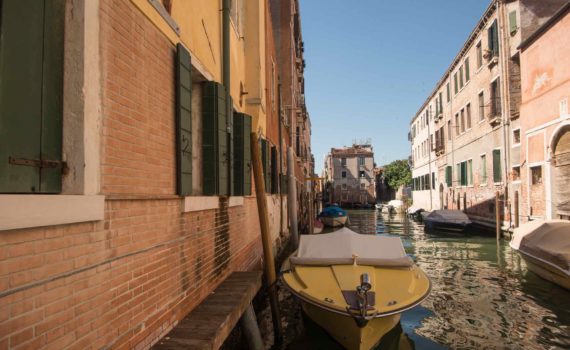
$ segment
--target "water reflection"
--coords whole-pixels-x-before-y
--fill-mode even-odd
[[[443,348],[464,349],[545,349],[570,348],[570,292],[542,279],[528,271],[523,260],[504,242],[497,246],[495,238],[473,235],[424,234],[423,227],[403,216],[389,216],[373,210],[349,210],[350,229],[365,234],[396,235],[402,238],[406,250],[432,279],[433,288],[430,296],[421,306],[402,314],[401,328],[405,337],[418,349],[439,349]]]

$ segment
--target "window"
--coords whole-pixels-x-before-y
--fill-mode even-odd
[[[485,185],[487,182],[487,172],[486,155],[484,154],[480,156],[480,167],[481,185]]]
[[[361,183],[360,186],[361,189],[364,190],[365,190],[366,183],[365,185],[365,183]]]
[[[430,190],[430,176],[431,175],[428,174],[424,175],[424,190]]]
[[[483,91],[481,92],[480,92],[478,96],[479,112],[479,121],[483,121],[485,117],[484,104],[484,95]]]
[[[499,78],[496,79],[496,80],[491,83],[490,90],[490,117],[494,117],[502,115],[501,114],[501,97],[499,87]]]
[[[466,129],[465,113],[465,109],[461,109],[461,127],[461,133],[464,133]]]
[[[517,20],[517,13],[516,11],[512,11],[510,12],[509,13],[509,29],[511,36],[515,35],[518,29]]]
[[[341,166],[346,167],[347,163],[347,162],[346,158],[341,158]]]
[[[468,130],[471,129],[472,125],[471,120],[471,109],[470,104],[467,104],[466,109],[466,121],[467,125],[466,127]]]
[[[459,117],[459,113],[456,113],[455,118],[455,123],[456,135],[457,137],[460,133],[460,128]]]
[[[435,173],[432,173],[432,178],[431,176],[432,180],[432,184],[430,185],[432,185],[432,189],[435,189],[436,188],[435,181]]]
[[[451,83],[447,82],[446,86],[446,90],[447,96],[446,94],[448,104],[450,101],[450,84]]]
[[[364,166],[365,164],[365,159],[364,157],[360,157],[359,156],[358,161],[359,166]]]
[[[512,180],[515,181],[520,181],[520,166],[513,166],[512,169]]]
[[[531,174],[531,184],[533,185],[537,185],[542,183],[542,166],[534,166],[530,168]]]
[[[439,92],[439,109],[440,115],[443,111],[443,93],[441,92]]]
[[[452,185],[452,166],[447,166],[446,169],[446,183],[448,187],[451,187]]]
[[[495,183],[499,183],[502,181],[501,162],[501,153],[500,149],[496,149],[494,150],[493,151],[493,180]]]
[[[448,120],[447,125],[448,130],[447,135],[448,133],[448,140],[451,140],[452,135],[452,131],[451,120]]]
[[[365,178],[366,174],[365,176],[365,171],[360,171],[359,174],[360,179],[361,178]]]
[[[345,190],[347,189],[347,184],[342,184],[342,189]]]
[[[342,171],[341,176],[343,177],[341,178],[346,178],[347,174],[346,171]]]
[[[230,0],[230,17],[236,31],[240,36],[242,35],[243,25],[243,0]]]
[[[497,20],[494,20],[492,24],[488,29],[488,50],[489,52],[492,57],[498,57],[499,55],[498,29]]]
[[[32,2],[4,1],[0,6],[0,63],[0,126],[0,193],[60,193],[62,189],[62,159],[63,107],[64,49],[63,45],[65,8],[60,1],[37,0]],[[20,18],[21,12],[30,14]]]
[[[460,66],[459,69],[459,82],[460,88],[461,90],[464,86],[464,77],[463,66]]]
[[[456,182],[456,186],[460,186],[461,184],[461,163],[457,163],[456,166],[456,178],[457,176]]]
[[[468,186],[472,186],[473,184],[473,172],[472,161],[471,159],[467,161],[467,184]]]
[[[459,90],[458,87],[458,81],[457,74],[459,73],[455,72],[454,75],[454,93],[457,94]]]
[[[483,55],[481,42],[477,42],[479,43],[476,45],[477,65],[478,70],[481,67],[483,63]]]
[[[521,142],[520,135],[520,129],[517,129],[513,130],[513,146],[520,145],[520,140]]]
[[[469,82],[470,78],[470,72],[469,61],[469,57],[467,57],[464,62],[465,77],[465,81],[466,83]]]

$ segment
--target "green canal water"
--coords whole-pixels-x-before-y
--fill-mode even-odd
[[[390,216],[373,210],[349,210],[350,228],[359,233],[397,236],[402,239],[407,252],[432,280],[432,291],[429,297],[419,306],[402,314],[400,325],[384,337],[377,349],[570,349],[570,292],[542,279],[527,269],[524,260],[503,241],[497,246],[494,236],[474,235],[425,234],[422,225],[401,215]],[[287,349],[340,349],[322,330],[304,317],[304,325],[297,338],[287,345]]]

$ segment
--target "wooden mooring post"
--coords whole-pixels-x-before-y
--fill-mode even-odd
[[[272,315],[275,337],[276,341],[280,341],[282,337],[282,329],[278,301],[276,285],[276,273],[271,238],[271,234],[269,228],[269,220],[265,187],[265,182],[263,176],[262,164],[260,147],[257,132],[251,132],[251,143],[252,161],[259,218],[260,224],[262,244],[263,248],[265,273],[267,278],[269,298]]]
[[[496,227],[496,237],[497,241],[499,241],[501,236],[501,227],[500,208],[500,195],[499,191],[496,192],[495,201],[495,207]]]
[[[515,215],[514,222],[514,227],[517,228],[519,227],[519,195],[518,191],[515,191],[514,196],[514,217]]]

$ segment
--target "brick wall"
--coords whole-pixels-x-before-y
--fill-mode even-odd
[[[183,200],[175,195],[173,58],[174,46],[127,0],[101,0],[101,55],[103,111],[102,162],[102,191],[106,196],[105,221],[2,232],[0,236],[0,349],[15,348],[36,349],[42,347],[50,349],[147,348],[170,330],[172,326],[202,300],[232,271],[258,268],[262,252],[255,198],[246,196],[243,205],[228,208],[228,200],[221,199],[218,209],[183,213]]]

